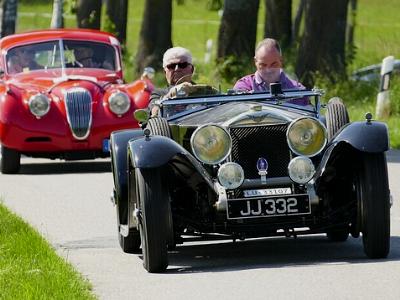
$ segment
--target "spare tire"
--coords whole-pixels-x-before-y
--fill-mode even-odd
[[[150,130],[151,134],[156,135],[164,136],[170,138],[172,137],[169,125],[166,119],[165,118],[155,117],[157,118],[153,118],[149,119],[147,124],[146,127],[147,128]]]
[[[346,108],[342,101],[339,97],[335,97],[330,99],[327,105],[326,110],[327,108],[326,115],[326,124],[328,137],[328,141],[331,141],[335,135],[342,127],[350,122],[348,113]]]

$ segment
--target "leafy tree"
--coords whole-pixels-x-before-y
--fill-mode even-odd
[[[265,37],[273,38],[279,41],[282,48],[284,49],[288,47],[291,42],[292,30],[291,12],[292,10],[292,0],[265,0],[266,10],[266,15],[264,33]]]
[[[172,8],[172,0],[146,0],[144,14],[141,27],[138,51],[136,58],[137,72],[141,72],[146,66],[151,66],[157,69],[160,69],[162,65],[162,58],[163,54],[168,48],[172,47],[171,32]]]
[[[292,45],[297,39],[299,34],[300,28],[300,26],[304,10],[305,4],[306,4],[306,0],[300,0],[296,14],[293,24],[292,33]]]
[[[62,28],[64,27],[63,12],[63,0],[54,0],[53,5],[53,12],[51,22],[50,28]]]
[[[18,1],[16,0],[0,0],[0,37],[3,37],[15,33],[17,15],[17,11]]]
[[[79,28],[100,29],[101,19],[101,12],[102,0],[77,0],[76,5],[77,24]]]
[[[231,80],[243,74],[240,74],[244,68],[253,62],[256,38],[257,23],[257,19],[259,4],[259,0],[224,0],[223,13],[219,30],[218,43],[217,58],[221,66],[224,61],[228,60],[230,64],[224,64],[224,69],[222,74],[230,74],[228,80]],[[229,69],[229,65],[231,65],[232,69]]]
[[[231,55],[251,59],[254,55],[257,25],[257,17],[259,5],[259,0],[225,0],[223,9],[223,13],[219,30],[218,43],[218,51],[217,58],[223,58]]]
[[[319,73],[334,82],[338,76],[345,76],[346,63],[345,56],[345,44],[346,28],[348,0],[325,1],[317,0],[307,0],[305,10],[305,27],[304,32],[299,49],[296,65],[296,73],[305,85],[309,87],[313,86],[314,80],[313,73]]]
[[[127,17],[128,7],[128,0],[106,0],[106,12],[108,19],[111,24],[108,26],[111,28],[106,28],[106,30],[115,34],[121,43],[121,44],[125,44],[126,40]]]

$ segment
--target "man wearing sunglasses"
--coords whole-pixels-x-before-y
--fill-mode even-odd
[[[163,66],[166,79],[168,83],[168,87],[163,89],[154,89],[150,98],[150,108],[152,116],[156,116],[159,111],[159,106],[155,104],[156,100],[171,98],[175,98],[179,93],[187,94],[193,84],[192,79],[194,68],[192,64],[192,55],[188,49],[181,47],[173,47],[166,51],[163,56]]]

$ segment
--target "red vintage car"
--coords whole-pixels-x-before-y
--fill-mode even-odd
[[[2,173],[17,173],[20,168],[20,154],[34,157],[59,158],[68,160],[75,159],[85,159],[108,156],[108,139],[112,131],[129,128],[138,127],[138,123],[133,119],[132,113],[137,109],[147,107],[151,91],[153,87],[147,76],[130,84],[124,82],[121,61],[121,45],[114,36],[103,31],[81,30],[44,30],[12,35],[1,39],[0,44],[1,53],[0,62],[0,139],[1,146],[0,167]]]

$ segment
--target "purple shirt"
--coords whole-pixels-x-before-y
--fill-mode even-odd
[[[261,77],[256,71],[254,74],[246,75],[248,76],[243,77],[237,81],[233,88],[235,90],[239,90],[259,92],[269,92],[269,86]],[[280,77],[279,81],[282,85],[282,89],[305,89],[305,87],[300,83],[290,78],[281,70]],[[297,99],[290,100],[287,102],[299,105],[306,105],[310,104],[308,97],[304,97]]]

